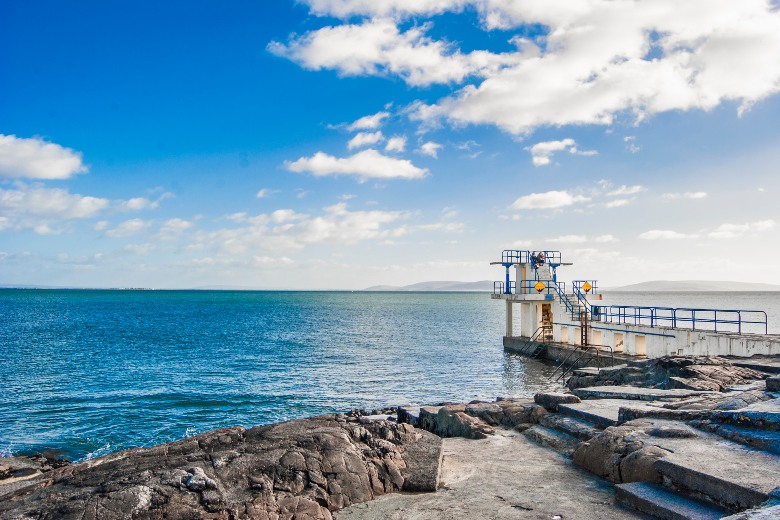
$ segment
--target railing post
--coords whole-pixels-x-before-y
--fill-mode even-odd
[[[738,334],[741,334],[741,312],[739,311],[737,311],[738,317]]]

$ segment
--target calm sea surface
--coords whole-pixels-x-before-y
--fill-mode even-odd
[[[488,294],[452,293],[247,292],[166,291],[0,290],[0,450],[6,454],[57,448],[73,460],[136,446],[148,446],[220,427],[235,425],[250,426],[329,412],[403,404],[531,395],[548,386],[551,368],[504,354],[501,345],[504,314],[502,302],[491,300]]]
[[[412,293],[0,290],[0,455],[55,449],[76,460],[136,446],[150,446],[220,427],[235,425],[249,426],[337,411],[411,403],[492,399],[498,396],[530,396],[541,389],[555,387],[547,379],[553,368],[503,353],[501,345],[504,315],[503,303],[477,293]],[[780,333],[780,293],[608,293],[609,303],[760,309],[769,312],[770,332]]]

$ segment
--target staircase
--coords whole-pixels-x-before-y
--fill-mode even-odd
[[[750,428],[729,425],[725,416],[723,424],[713,420],[707,422],[693,421],[689,425],[682,421],[663,419],[652,419],[659,430],[672,431],[688,430],[692,435],[686,436],[641,434],[638,438],[645,438],[645,446],[651,445],[667,450],[669,454],[656,460],[652,466],[661,477],[661,482],[628,482],[615,484],[616,498],[621,503],[657,518],[677,520],[686,519],[715,519],[758,506],[770,507],[775,499],[780,505],[780,456],[777,451],[780,434],[775,424],[764,423],[765,429],[754,425]],[[614,389],[609,398],[591,398],[575,404],[559,404],[556,410],[541,417],[537,424],[523,432],[526,437],[570,457],[580,443],[599,435],[605,427],[621,425],[621,408],[643,410],[652,417],[654,410],[664,410],[661,405],[673,399],[673,391],[650,389],[643,395],[628,387],[609,387]],[[742,415],[751,412],[747,407]]]
[[[559,303],[564,306],[566,310],[569,314],[572,320],[578,320],[584,311],[588,316],[591,313],[586,301],[580,298],[574,293],[565,293],[553,279],[550,267],[546,264],[533,266],[535,280],[543,282],[545,286],[552,289],[557,293]]]

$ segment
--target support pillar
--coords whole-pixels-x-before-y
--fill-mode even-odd
[[[512,302],[506,299],[506,337],[512,337],[513,333],[513,323],[512,306]]]

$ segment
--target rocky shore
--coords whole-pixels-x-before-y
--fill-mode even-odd
[[[223,429],[153,448],[128,450],[75,465],[44,457],[0,459],[0,519],[65,518],[259,518],[263,519],[404,518],[621,518],[780,518],[780,392],[780,361],[769,359],[734,360],[702,357],[670,357],[607,368],[579,368],[560,392],[537,394],[534,399],[501,399],[491,402],[453,403],[324,416],[260,427]]]

